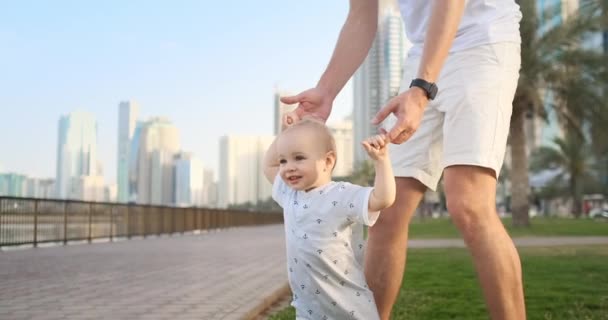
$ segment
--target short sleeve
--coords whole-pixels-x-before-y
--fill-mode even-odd
[[[343,190],[346,202],[345,202],[348,212],[348,217],[361,224],[369,226],[373,226],[378,219],[380,211],[374,211],[376,212],[369,211],[369,199],[373,190],[373,187],[364,187],[348,183],[346,183],[340,187]]]
[[[277,202],[281,207],[284,207],[285,199],[287,199],[288,195],[288,187],[280,176],[280,174],[277,174],[274,180],[272,188],[272,196],[273,200]]]

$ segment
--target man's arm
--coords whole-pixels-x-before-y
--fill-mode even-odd
[[[299,104],[295,111],[300,118],[309,115],[313,116],[324,121],[329,117],[334,99],[366,57],[375,37],[378,20],[378,0],[350,0],[350,9],[346,20],[342,28],[331,58],[326,69],[315,87],[294,96],[280,98],[282,102],[288,104]]]
[[[340,33],[335,49],[328,65],[316,86],[326,93],[333,100],[341,90],[363,61],[367,55],[370,49],[376,34],[378,21],[378,0],[350,0],[350,7],[348,15]]]
[[[435,82],[446,59],[461,20],[463,14],[465,1],[463,0],[436,0],[434,3],[425,39],[424,46],[418,73],[418,77],[430,82]]]
[[[268,181],[272,184],[279,170],[280,163],[279,163],[277,147],[276,143],[278,138],[275,139],[268,149],[265,154],[263,165],[263,170],[264,174]]]

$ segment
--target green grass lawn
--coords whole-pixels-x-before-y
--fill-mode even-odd
[[[512,237],[531,236],[608,236],[608,223],[601,221],[596,221],[589,219],[548,218],[547,218],[532,218],[530,228],[513,228],[511,225],[511,219],[503,219],[503,223]],[[415,219],[410,226],[410,239],[449,238],[457,238],[461,236],[449,218],[442,219],[431,219],[423,220]]]
[[[522,260],[528,319],[558,320],[567,319],[608,319],[608,246],[603,246],[578,247],[523,248],[519,249]],[[485,307],[468,252],[464,249],[410,249],[408,256],[408,268],[399,297],[393,311],[393,319],[434,319],[488,319]],[[295,319],[295,314],[291,307],[270,318],[274,320]]]

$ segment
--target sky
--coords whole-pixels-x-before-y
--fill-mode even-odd
[[[273,131],[273,88],[295,93],[314,86],[328,62],[348,9],[348,2],[323,0],[291,1],[268,0],[264,1],[225,1],[191,0],[167,1],[115,0],[93,1],[64,0],[46,1],[21,0],[17,1],[0,1],[0,172],[14,172],[38,178],[55,178],[58,123],[61,116],[77,110],[92,112],[96,117],[98,128],[98,155],[103,165],[106,182],[111,184],[116,182],[116,163],[118,108],[119,101],[132,100],[140,104],[140,118],[144,120],[154,116],[168,117],[180,132],[182,150],[196,154],[217,175],[220,137],[224,135],[271,135]],[[341,119],[352,112],[352,89],[350,82],[336,100],[330,122]]]

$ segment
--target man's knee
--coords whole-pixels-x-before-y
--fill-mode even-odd
[[[468,200],[467,198],[461,197],[453,199],[448,199],[447,206],[452,220],[461,233],[466,243],[473,241],[479,236],[485,233],[488,229],[493,228],[495,224],[499,222],[498,218],[496,216],[495,208],[487,204]]]

